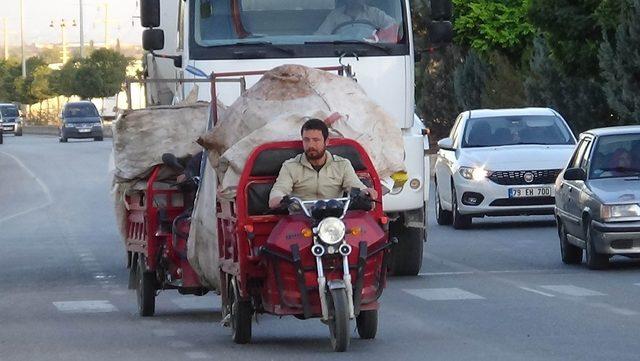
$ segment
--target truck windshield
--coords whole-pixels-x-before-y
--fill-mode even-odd
[[[360,49],[359,56],[376,55],[374,56],[408,54],[408,50],[403,0],[202,0],[193,0],[190,13],[192,28],[190,45],[195,59],[238,58],[269,58],[316,57],[339,56],[341,52],[353,52]]]

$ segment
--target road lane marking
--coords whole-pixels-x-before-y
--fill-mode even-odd
[[[207,359],[212,357],[208,354],[203,352],[185,352],[185,355],[191,359]]]
[[[12,215],[0,218],[0,223],[7,221],[14,218],[22,216],[27,214],[47,207],[53,203],[53,198],[49,189],[44,182],[33,173],[21,160],[14,156],[8,153],[0,151],[0,153],[5,155],[9,157],[15,161],[24,171],[36,181],[42,190],[45,194],[46,198],[46,202],[40,205]]]
[[[596,291],[584,288],[571,285],[547,285],[543,286],[539,286],[542,288],[554,292],[569,296],[579,297],[596,296],[606,296],[606,294]]]
[[[551,294],[540,291],[526,287],[522,286],[519,286],[519,288],[523,290],[541,295],[548,297],[556,297],[552,294]]]
[[[588,304],[592,306],[603,309],[616,314],[624,316],[635,316],[639,314],[640,314],[640,313],[629,309],[620,308],[604,303],[598,303],[594,302]]]
[[[106,300],[86,300],[84,301],[67,301],[53,302],[53,304],[59,311],[67,313],[97,313],[116,312],[117,308],[108,301]]]
[[[432,288],[428,289],[403,289],[403,291],[412,295],[423,299],[429,301],[437,301],[460,300],[480,300],[485,298],[476,294],[457,288]]]

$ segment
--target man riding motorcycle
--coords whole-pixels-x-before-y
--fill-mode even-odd
[[[322,120],[316,119],[310,119],[301,127],[301,134],[304,153],[286,161],[283,165],[269,196],[269,208],[279,208],[284,196],[295,196],[305,201],[337,198],[341,196],[343,192],[348,192],[352,189],[359,189],[375,200],[377,196],[377,192],[363,184],[357,176],[353,167],[349,160],[332,154],[326,150],[328,135],[328,128]]]

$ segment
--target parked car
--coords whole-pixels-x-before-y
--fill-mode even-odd
[[[16,105],[8,103],[0,103],[0,121],[2,129],[5,134],[13,134],[16,136],[22,136],[23,132],[23,120],[21,116],[18,108]]]
[[[92,138],[96,141],[103,141],[103,129],[102,120],[95,105],[88,101],[80,101],[78,102],[70,102],[65,105],[60,115],[60,119],[59,138],[60,142],[66,142],[71,138]]]
[[[568,165],[556,182],[556,214],[562,261],[568,264],[578,264],[582,262],[583,248],[587,266],[592,269],[600,269],[608,267],[610,256],[619,255],[634,257],[640,256],[640,126],[627,126],[591,130],[581,134],[579,143]]]
[[[549,214],[553,214],[555,201],[554,182],[565,165],[575,147],[576,140],[564,119],[556,111],[546,108],[523,108],[515,109],[477,110],[465,111],[458,116],[449,137],[438,141],[439,149],[435,166],[435,201],[437,222],[441,225],[453,224],[454,228],[458,229],[470,226],[474,217]]]

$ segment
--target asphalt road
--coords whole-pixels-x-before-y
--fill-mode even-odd
[[[638,360],[637,331],[640,324],[640,262],[617,258],[609,271],[589,271],[583,266],[565,266],[560,262],[558,241],[551,217],[500,218],[477,221],[472,230],[458,231],[436,225],[432,214],[422,274],[418,277],[392,279],[383,296],[378,337],[370,342],[354,338],[347,354],[335,354],[330,350],[327,328],[318,321],[262,316],[254,327],[253,344],[237,346],[230,341],[230,331],[221,326],[218,296],[181,296],[175,291],[162,292],[157,300],[156,317],[143,319],[137,315],[135,292],[128,290],[123,244],[116,229],[109,191],[108,162],[111,142],[75,141],[63,145],[53,137],[24,135],[21,139],[7,136],[0,152],[0,360],[250,360],[387,360]]]

